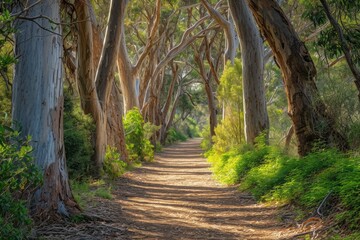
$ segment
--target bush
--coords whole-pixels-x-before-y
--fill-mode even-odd
[[[208,124],[206,125],[205,125],[201,132],[200,137],[201,135],[202,139],[200,146],[202,149],[203,150],[206,152],[210,151],[212,146],[212,139],[210,133],[210,125]]]
[[[129,111],[128,111],[123,121],[124,125],[126,145],[129,152],[129,157],[131,161],[139,160],[142,161],[149,161],[153,160],[154,154],[153,146],[150,141],[150,138],[159,127],[153,125],[149,123],[144,123],[144,121],[141,114],[137,108],[135,108]]]
[[[70,178],[75,179],[83,179],[91,176],[93,168],[92,169],[93,164],[91,161],[91,157],[93,154],[93,148],[91,144],[92,132],[96,131],[95,130],[95,125],[91,117],[84,114],[80,107],[79,103],[75,103],[75,102],[71,97],[69,91],[64,91],[65,102],[64,103],[64,142],[66,153],[66,157]]]
[[[105,174],[112,179],[114,179],[121,176],[126,170],[128,166],[125,162],[121,160],[121,155],[116,148],[108,146],[106,150],[106,153],[103,168]]]
[[[19,136],[19,132],[0,124],[0,223],[2,227],[0,229],[0,239],[23,239],[30,233],[31,220],[28,214],[27,205],[32,192],[41,182],[41,176],[40,172],[33,163],[33,159],[31,155],[32,148],[29,144],[31,138],[23,139]]]

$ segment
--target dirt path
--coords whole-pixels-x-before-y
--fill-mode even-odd
[[[212,178],[208,163],[201,156],[201,151],[199,147],[200,140],[196,139],[166,148],[157,157],[155,162],[146,164],[142,167],[127,173],[117,181],[114,187],[114,200],[102,200],[87,210],[109,221],[101,221],[94,223],[92,228],[84,223],[83,229],[93,229],[91,233],[87,230],[87,234],[67,239],[91,239],[113,239],[230,239],[289,239],[284,228],[280,222],[275,208],[257,204],[251,196],[239,192],[233,187],[225,187],[220,185]]]
[[[157,158],[156,162],[144,166],[125,175],[123,179],[119,180],[115,193],[123,211],[123,219],[132,235],[132,239],[246,239],[281,239],[282,228],[277,220],[276,210],[262,205],[257,205],[251,196],[239,193],[236,189],[222,186],[212,179],[208,164],[205,159],[201,157],[200,140],[191,140],[165,149]]]

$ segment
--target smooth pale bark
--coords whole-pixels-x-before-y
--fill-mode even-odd
[[[172,77],[173,77],[168,90],[166,99],[164,104],[161,110],[161,122],[160,126],[161,126],[159,135],[160,142],[161,144],[165,144],[168,128],[169,130],[171,123],[172,125],[172,119],[170,122],[170,117],[168,121],[166,121],[170,107],[175,87],[178,77],[179,66],[173,63],[171,64],[172,72]],[[175,97],[175,103],[172,105],[176,106],[176,99]]]
[[[181,53],[191,44],[198,38],[203,36],[204,33],[208,31],[208,29],[205,29],[193,35],[193,31],[198,27],[206,20],[210,17],[209,16],[205,16],[201,18],[184,32],[179,43],[168,51],[164,57],[160,60],[158,60],[158,64],[153,68],[153,70],[149,76],[144,82],[146,88],[142,89],[146,92],[142,93],[144,97],[141,111],[146,113],[146,109],[149,105],[148,101],[150,96],[156,95],[155,92],[149,92],[154,88],[150,87],[153,86],[158,78],[160,73],[161,73],[166,65],[177,56]]]
[[[360,72],[353,60],[351,56],[350,48],[349,47],[341,27],[334,17],[332,16],[328,3],[324,0],[319,0],[322,4],[326,14],[332,26],[333,26],[337,33],[342,50],[344,52],[345,58],[350,69],[355,79],[355,84],[358,91],[358,98],[360,101]]]
[[[156,35],[158,31],[160,19],[161,4],[161,0],[157,0],[154,13],[149,24],[148,40],[144,48],[137,61],[134,65],[132,64],[127,51],[124,30],[121,37],[121,41],[117,61],[120,77],[121,90],[122,90],[124,106],[124,111],[125,113],[135,107],[140,107],[139,102],[139,89],[136,89],[136,83],[141,71],[145,71],[143,68],[145,62],[152,51],[155,45]],[[121,27],[124,28],[124,26]],[[145,67],[148,68],[148,66]]]
[[[240,39],[241,53],[242,57],[243,91],[244,116],[245,136],[246,142],[253,145],[256,137],[263,133],[268,135],[269,125],[266,103],[263,75],[264,71],[263,54],[264,53],[262,41],[254,19],[245,1],[246,0],[228,0],[230,8],[237,30]]]
[[[61,27],[52,25],[45,17],[34,20],[40,25],[49,31],[44,30],[32,21],[18,20],[15,23],[16,32],[15,37],[15,53],[19,58],[15,66],[12,104],[12,119],[21,125],[21,136],[32,136],[31,144],[33,148],[32,154],[36,163],[43,175],[43,185],[35,193],[31,203],[31,212],[37,218],[44,219],[56,215],[68,216],[80,210],[72,195],[68,179],[68,175],[65,158],[65,153],[63,137],[63,101],[62,48]],[[60,22],[60,0],[55,0],[41,1],[30,9],[26,17],[44,15],[56,22]],[[27,4],[32,4],[37,1],[27,1]]]
[[[124,114],[135,107],[139,107],[139,102],[138,97],[136,93],[136,78],[134,68],[130,62],[126,46],[124,32],[121,37],[121,41],[119,49],[118,59],[117,62],[119,71],[120,81],[123,96],[124,108]]]
[[[264,1],[260,0],[247,0],[248,4],[263,35],[268,42],[274,53],[275,59],[281,69],[285,87],[288,103],[288,112],[293,124],[295,133],[298,141],[298,151],[299,155],[303,156],[309,153],[313,148],[316,143],[320,141],[331,146],[336,146],[343,150],[349,147],[344,137],[336,131],[333,120],[326,114],[326,107],[320,97],[314,81],[316,70],[310,55],[305,45],[300,40],[291,23],[277,3],[273,0]]]
[[[208,11],[212,18],[223,28],[226,42],[226,47],[224,55],[224,62],[225,64],[228,60],[229,61],[233,64],[236,56],[236,52],[239,43],[237,38],[235,29],[234,28],[233,22],[231,22],[231,18],[229,21],[222,16],[216,9],[216,7],[214,8],[206,1],[208,0],[201,0],[202,3]]]

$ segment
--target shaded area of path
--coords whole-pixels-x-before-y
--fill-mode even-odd
[[[132,239],[279,239],[284,238],[281,225],[277,220],[276,209],[256,204],[251,196],[240,193],[234,188],[225,187],[220,185],[212,178],[208,163],[201,157],[200,140],[195,139],[166,148],[163,152],[157,155],[156,161],[126,174],[118,182],[114,193],[118,202],[122,207],[121,220],[127,227]]]

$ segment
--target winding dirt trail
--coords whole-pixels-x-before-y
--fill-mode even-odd
[[[86,212],[93,215],[99,216],[99,220],[76,224],[67,223],[63,230],[58,230],[58,234],[49,234],[43,239],[162,239],[166,240],[179,239],[237,239],[241,240],[250,239],[291,239],[289,231],[280,223],[278,210],[274,207],[257,204],[251,196],[237,191],[235,187],[226,187],[219,184],[212,178],[208,163],[201,157],[200,140],[196,139],[180,143],[164,149],[162,153],[158,154],[155,162],[145,164],[141,167],[125,174],[114,183],[113,200],[99,199],[95,202],[90,204]],[[48,233],[57,229],[56,225],[46,231]]]
[[[201,157],[200,140],[194,139],[165,149],[162,153],[158,154],[156,161],[126,174],[123,178],[119,180],[115,192],[116,197],[122,207],[122,219],[130,232],[132,239],[278,239],[285,238],[284,229],[277,219],[277,213],[276,209],[255,203],[251,196],[239,192],[234,188],[225,187],[220,185],[212,178],[208,163]]]

